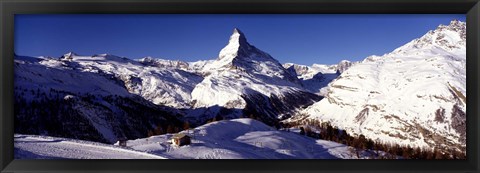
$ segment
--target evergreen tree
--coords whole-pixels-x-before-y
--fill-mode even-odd
[[[300,127],[300,135],[305,135],[305,129],[302,127]]]
[[[168,125],[167,129],[167,133],[175,133],[174,128],[172,125]]]
[[[184,130],[186,130],[190,129],[190,124],[186,121],[185,120],[183,127]]]
[[[150,137],[150,136],[154,136],[154,135],[153,131],[149,130],[148,131],[147,136]]]

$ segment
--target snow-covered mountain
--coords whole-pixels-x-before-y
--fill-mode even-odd
[[[350,67],[357,62],[351,62],[347,60],[341,60],[338,64],[330,65],[318,64],[314,64],[311,66],[302,65],[291,63],[286,63],[282,66],[291,72],[290,73],[297,75],[304,87],[304,88],[313,93],[315,93],[323,96],[324,95],[329,83]]]
[[[465,151],[466,139],[466,72],[465,68],[466,58],[466,42],[465,37],[466,23],[459,21],[453,21],[448,25],[440,25],[437,29],[430,31],[420,38],[414,40],[383,56],[369,56],[361,63],[356,64],[345,71],[329,85],[325,98],[303,110],[300,114],[310,119],[315,119],[329,122],[333,125],[358,135],[362,134],[371,139],[399,144],[419,146],[428,148],[455,149]]]
[[[149,100],[135,93],[146,94],[146,89],[150,89],[154,92],[160,92],[155,88],[170,84],[188,83],[197,77],[186,72],[166,71],[146,67],[142,68],[140,63],[135,61],[110,55],[78,56],[71,52],[59,58],[37,58],[16,56],[15,65],[15,133],[38,134],[89,140],[110,143],[115,142],[119,137],[136,138],[146,136],[147,131],[159,125],[180,127],[183,123],[170,109],[152,103],[155,99]],[[182,88],[188,91],[187,84],[181,87],[170,87],[176,91],[169,99],[181,94]]]
[[[183,61],[177,60],[167,60],[149,57],[147,57],[136,60],[145,65],[151,66],[155,66],[161,68],[177,69],[181,69],[187,71],[189,70],[189,63]]]
[[[255,115],[271,125],[278,121],[279,115],[292,114],[297,107],[311,104],[321,98],[304,90],[298,78],[282,67],[280,63],[267,54],[250,45],[239,30],[235,30],[229,44],[222,50],[219,59],[187,63],[187,62],[156,59],[150,57],[134,60],[107,54],[84,56],[70,52],[59,58],[43,57],[38,58],[19,56],[15,56],[15,84],[16,104],[21,105],[16,107],[16,133],[51,135],[111,143],[122,137],[133,138],[144,137],[148,131],[160,125],[178,127],[186,120],[202,124],[211,118],[218,116],[229,118],[245,117]]]
[[[161,105],[169,106],[177,108],[184,108],[189,107],[190,98],[190,94],[196,84],[200,82],[203,78],[194,72],[189,71],[189,64],[185,62],[158,59],[154,59],[149,57],[141,59],[137,61],[108,54],[104,54],[89,56],[80,56],[71,52],[66,54],[59,59],[51,58],[42,60],[40,63],[48,68],[61,69],[59,70],[71,69],[80,72],[88,72],[102,76],[108,76],[116,79],[121,83],[121,87],[125,86],[128,92],[138,95],[156,104]]]
[[[211,63],[215,61],[216,60],[198,60],[200,61],[190,62],[189,63],[189,68],[190,70],[198,73],[204,75],[203,73],[204,71],[204,67]]]
[[[228,44],[220,51],[218,59],[205,65],[203,69],[205,76],[202,82],[196,85],[192,92],[192,100],[194,107],[198,110],[205,110],[205,114],[199,114],[210,118],[219,115],[234,118],[240,117],[251,114],[255,114],[265,121],[274,120],[286,116],[288,117],[296,108],[310,104],[321,99],[321,97],[308,92],[302,86],[301,82],[296,75],[287,70],[276,60],[266,53],[260,50],[248,43],[244,34],[239,29],[234,29],[233,33],[230,37]],[[198,116],[200,111],[194,111],[190,116]]]

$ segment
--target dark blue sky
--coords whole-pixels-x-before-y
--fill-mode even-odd
[[[465,21],[465,15],[440,14],[436,15],[326,15],[322,14],[310,15],[176,15],[158,14],[156,15],[15,15],[15,52],[20,55],[35,56],[49,56],[58,57],[70,51],[83,55],[89,55],[107,53],[134,59],[150,56],[157,58],[190,61],[213,59],[217,57],[219,52],[227,43],[230,35],[236,26],[243,31],[251,44],[271,55],[282,63],[291,62],[308,65],[315,63],[326,64],[335,64],[344,59],[355,61],[361,60],[370,55],[380,55],[387,53],[408,42],[423,35],[429,30],[435,29],[439,24],[447,24],[454,19]]]

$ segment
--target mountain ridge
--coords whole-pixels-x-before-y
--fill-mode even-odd
[[[466,105],[462,100],[466,94],[466,75],[465,64],[466,55],[465,38],[462,33],[465,29],[465,22],[452,21],[449,26],[442,25],[420,37],[382,56],[369,56],[363,61],[351,67],[330,83],[324,99],[299,112],[307,118],[329,122],[333,125],[358,135],[362,134],[371,139],[404,145],[414,145],[429,148],[456,149],[465,153],[465,135],[466,131],[465,120]],[[456,28],[456,32],[452,33],[452,28]]]

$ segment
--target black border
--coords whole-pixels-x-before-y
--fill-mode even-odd
[[[477,0],[392,0],[388,1],[378,0],[249,0],[242,1],[234,0],[138,0],[97,0],[43,0],[39,1],[31,0],[0,0],[0,10],[1,14],[0,23],[0,51],[1,55],[0,66],[0,79],[2,86],[0,90],[0,168],[1,172],[121,172],[234,172],[403,172],[460,172],[464,173],[479,172],[479,132],[478,103],[480,97],[478,92],[479,72],[479,56],[480,6]],[[409,14],[462,13],[467,15],[467,131],[467,160],[214,160],[68,160],[13,160],[13,48],[14,14],[76,14],[74,13],[91,14],[130,14],[179,13],[192,14],[196,13],[219,14],[311,14],[320,13],[379,14],[383,13],[398,14]]]

